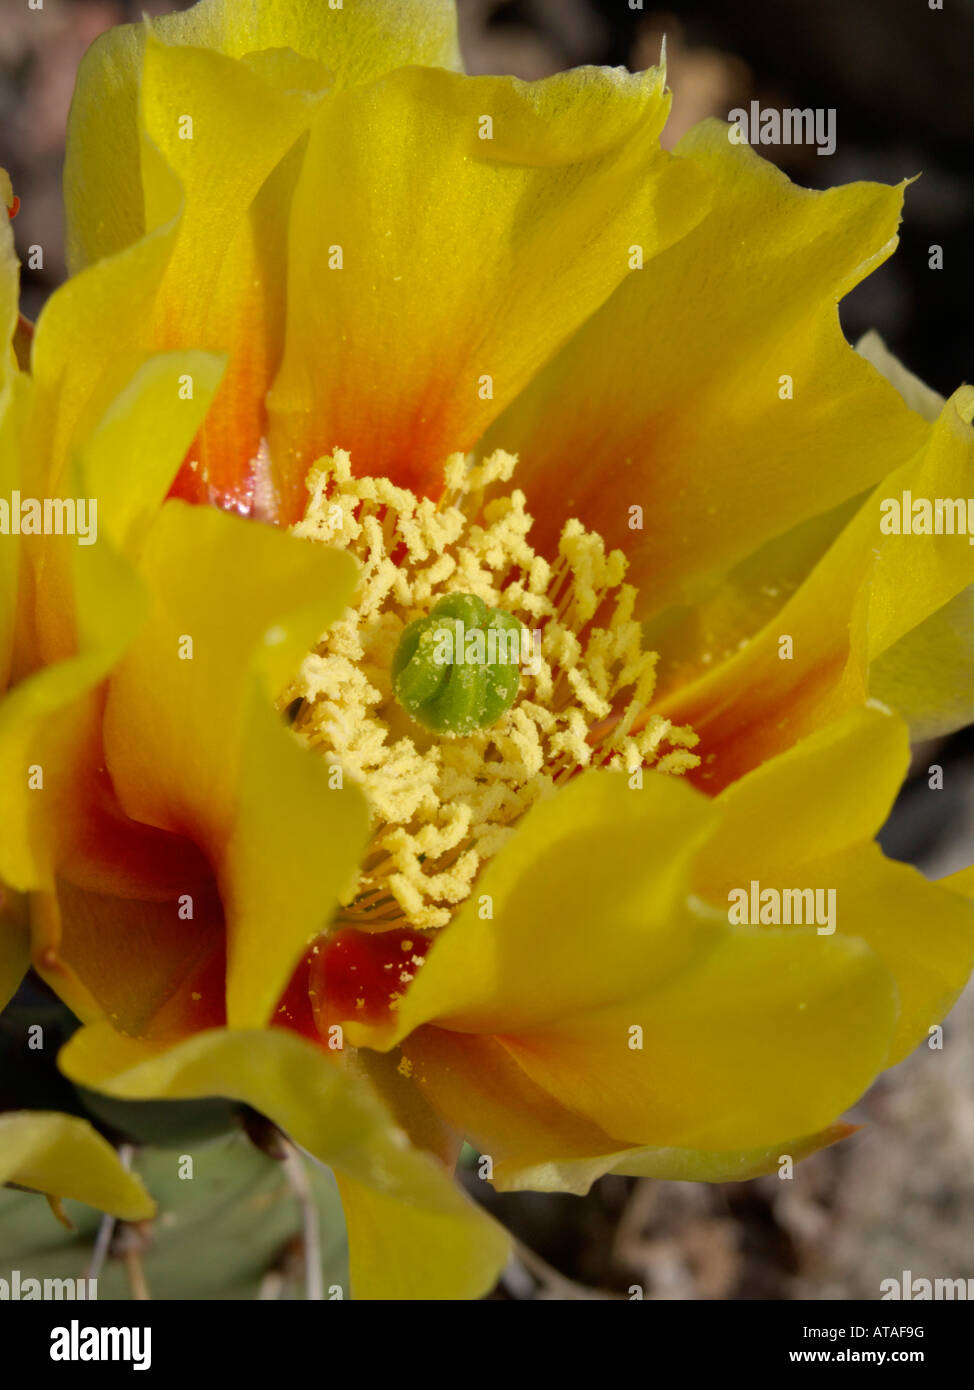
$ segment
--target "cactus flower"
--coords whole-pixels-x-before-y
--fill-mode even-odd
[[[462,74],[448,0],[346,0],[341,8],[283,0],[204,0],[188,12],[107,33],[83,60],[71,114],[65,180],[70,276],[41,313],[26,368],[5,348],[0,373],[0,872],[9,892],[0,973],[9,995],[28,960],[84,1024],[60,1055],[67,1076],[116,1097],[245,1100],[336,1171],[347,1220],[357,1297],[478,1297],[506,1258],[505,1235],[451,1179],[462,1140],[478,1145],[499,1188],[581,1191],[607,1171],[709,1181],[750,1176],[842,1137],[841,1113],[945,1016],[974,960],[974,876],[930,884],[873,843],[906,772],[909,740],[969,721],[974,547],[958,532],[882,528],[885,498],[966,498],[974,471],[974,389],[935,399],[871,338],[856,351],[841,334],[837,301],[893,251],[905,189],[868,183],[805,192],[710,120],[664,152],[665,73],[583,68],[533,83]],[[17,326],[17,269],[7,225],[0,229],[0,330],[9,346]],[[829,923],[769,908],[834,892]],[[72,1143],[65,1170],[102,1169],[104,1149]],[[743,921],[728,908],[742,890],[759,908]],[[131,1185],[111,1198],[123,1214],[140,1203]],[[486,645],[510,637],[514,664]]]

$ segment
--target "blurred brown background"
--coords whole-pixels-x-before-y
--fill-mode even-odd
[[[843,322],[850,340],[874,326],[910,367],[945,395],[974,374],[970,337],[970,247],[974,241],[974,185],[972,181],[974,2],[946,0],[942,12],[919,0],[676,0],[664,10],[621,0],[458,0],[467,70],[536,78],[583,62],[651,66],[666,34],[670,85],[675,97],[667,144],[700,119],[758,99],[763,106],[836,108],[835,155],[821,158],[812,147],[764,146],[761,152],[809,187],[872,177],[889,183],[922,172],[909,191],[899,252],[843,303]],[[496,1197],[471,1177],[470,1184],[524,1243],[495,1298],[621,1297],[636,1282],[650,1299],[877,1299],[881,1280],[911,1269],[915,1277],[974,1278],[974,995],[970,991],[947,1022],[943,1052],[922,1048],[874,1087],[854,1114],[866,1127],[851,1140],[800,1165],[792,1182],[772,1178],[714,1187],[607,1178],[585,1199],[531,1194]],[[9,169],[23,208],[14,225],[19,248],[44,247],[44,269],[24,272],[24,310],[31,318],[64,275],[60,178],[65,120],[77,64],[90,41],[109,25],[188,6],[157,0],[46,0],[39,12],[22,0],[0,0],[0,164]],[[966,732],[917,753],[914,772],[882,837],[887,851],[937,877],[974,861],[974,739]],[[944,790],[928,791],[925,768],[934,760],[945,766]],[[928,269],[930,245],[944,247],[944,270]]]

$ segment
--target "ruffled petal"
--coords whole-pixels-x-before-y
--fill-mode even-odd
[[[690,776],[701,786],[716,792],[764,760],[863,702],[869,687],[869,665],[974,581],[974,550],[965,534],[887,534],[881,528],[884,501],[903,498],[948,499],[966,497],[974,464],[974,388],[963,387],[948,400],[927,441],[915,457],[888,476],[866,499],[791,599],[744,648],[717,669],[661,700],[661,710],[677,722],[691,724],[700,736],[704,765]]]
[[[917,741],[942,737],[974,722],[974,584],[962,591],[890,647],[874,662],[870,674],[870,690],[876,698],[894,707],[909,722],[911,738]]]
[[[828,884],[836,889],[837,933],[864,940],[896,980],[899,997],[898,1017],[887,1065],[894,1065],[906,1056],[946,1017],[964,988],[974,967],[974,907],[940,884],[927,881],[914,867],[885,859],[876,844],[851,849],[828,864]]]
[[[453,0],[348,0],[339,11],[314,0],[204,0],[187,11],[151,20],[151,33],[167,45],[193,45],[236,59],[267,50],[289,49],[327,70],[338,85],[366,81],[398,66],[420,64],[460,67]],[[149,25],[116,26],[96,40],[80,65],[69,122],[65,176],[69,265],[72,273],[135,242],[145,231],[138,120],[138,88]],[[294,77],[292,65],[280,69],[281,88]]]
[[[696,584],[692,603],[670,607],[645,624],[646,646],[660,652],[656,690],[659,698],[699,677],[730,658],[783,607],[856,512],[863,499],[860,495],[806,520],[772,538],[706,584]],[[890,353],[877,332],[871,331],[861,338],[855,348],[894,386],[908,406],[930,423],[936,422],[945,400],[914,375]],[[929,685],[932,672],[909,667],[900,678],[890,673],[900,687],[895,705],[903,711],[907,683],[915,676],[920,690],[936,701],[947,693]],[[956,644],[945,645],[938,655],[953,673],[961,656]],[[972,683],[964,678],[952,683],[949,675],[943,684],[965,689]],[[884,698],[874,670],[872,690],[879,699]],[[949,720],[949,711],[933,718]]]
[[[694,681],[733,656],[784,607],[864,501],[861,495],[803,521],[767,541],[730,568],[714,575],[709,582],[695,584],[692,602],[668,608],[645,624],[645,645],[660,652],[656,690],[658,699]],[[856,345],[856,351],[868,361],[894,386],[910,409],[934,424],[945,402],[891,354],[878,334],[870,331]],[[903,670],[896,705],[902,710],[908,681],[915,676],[923,698],[943,699],[947,692],[930,686],[931,672],[911,668]],[[954,643],[937,652],[950,671],[956,671],[961,652]],[[872,690],[879,699],[884,698],[874,670]],[[961,679],[953,684],[965,689],[971,682]],[[951,718],[947,711],[937,718]]]
[[[620,70],[578,69],[530,85],[510,78],[463,78],[441,71],[413,68],[335,96],[317,115],[294,198],[289,256],[288,319],[284,362],[270,397],[272,462],[288,517],[303,511],[305,473],[314,459],[341,446],[358,472],[388,476],[421,492],[438,492],[447,455],[471,448],[494,417],[524,386],[564,339],[629,275],[630,247],[638,241],[649,259],[703,215],[706,181],[685,161],[676,161],[659,149],[658,136],[668,108],[661,71],[632,76]]]
[[[68,279],[47,301],[38,319],[31,348],[32,405],[31,414],[31,449],[24,451],[25,485],[35,497],[53,494],[69,470],[74,455],[156,347],[146,339],[146,326],[151,320],[154,303],[175,239],[178,223],[173,219],[124,251]],[[188,402],[177,399],[173,409],[181,409]]]
[[[707,801],[674,779],[650,773],[641,791],[630,790],[625,776],[595,772],[577,778],[551,799],[537,803],[478,880],[477,893],[435,941],[396,1013],[394,1030],[347,1021],[346,1032],[354,1044],[387,1047],[427,1021],[472,1033],[511,1032],[534,1028],[627,994],[634,980],[664,979],[685,966],[709,932],[683,901],[689,859],[713,822]],[[491,917],[481,914],[488,903]]]
[[[871,842],[884,824],[909,768],[908,734],[902,722],[880,706],[864,706],[805,739],[729,786],[716,801],[723,813],[694,865],[694,889],[712,901],[726,903],[726,891],[748,877],[763,881],[766,873],[798,871],[802,865],[818,862],[827,874],[829,858],[853,846]]]
[[[837,1122],[814,1135],[780,1141],[766,1148],[719,1151],[657,1147],[623,1149],[589,1158],[551,1161],[535,1166],[506,1163],[496,1185],[499,1190],[559,1191],[583,1195],[598,1178],[611,1174],[673,1181],[718,1183],[743,1181],[780,1171],[782,1159],[789,1158],[794,1163],[855,1133],[858,1126]]]
[[[493,1185],[503,1188],[512,1169],[543,1168],[546,1163],[588,1159],[613,1153],[623,1146],[592,1120],[570,1110],[528,1076],[501,1041],[489,1036],[457,1032],[436,1026],[421,1027],[403,1041],[397,1066],[413,1089],[460,1134],[491,1159]]]
[[[758,883],[761,890],[807,888],[834,892],[834,929],[837,935],[865,941],[895,979],[899,997],[898,1018],[889,1062],[900,1061],[950,1010],[974,966],[974,911],[939,885],[927,882],[914,868],[885,859],[873,841],[889,810],[909,763],[907,733],[901,722],[877,707],[856,712],[769,761],[725,790],[716,801],[726,813],[698,857],[694,878],[696,890],[715,904],[727,905],[729,891]]]
[[[179,218],[174,246],[145,333],[156,348],[197,347],[228,352],[230,361],[221,389],[193,448],[182,492],[196,484],[197,500],[215,498],[247,507],[254,485],[253,475],[265,426],[263,399],[277,366],[282,341],[284,237],[293,170],[285,158],[306,129],[331,80],[312,63],[299,63],[286,89],[278,90],[266,76],[266,63],[238,62],[217,52],[165,45],[150,37],[145,50],[140,89],[140,120],[151,158],[144,158],[142,175],[148,228]]]
[[[146,362],[95,425],[59,487],[38,478],[36,490],[25,480],[24,495],[86,497],[89,544],[67,534],[23,537],[21,620],[16,658],[22,676],[0,704],[0,801],[5,829],[0,845],[0,877],[21,890],[51,885],[55,865],[88,837],[93,795],[87,784],[98,765],[100,700],[94,692],[136,630],[144,612],[144,590],[120,548],[136,549],[147,514],[158,505],[202,417],[219,377],[220,364],[201,353],[166,355]],[[21,457],[28,456],[27,444],[42,450],[47,394],[40,388],[23,401]],[[194,400],[179,401],[177,385],[186,371],[196,376]]]
[[[838,1123],[817,1134],[780,1142],[766,1149],[709,1152],[691,1149],[625,1147],[589,1120],[568,1110],[527,1076],[510,1053],[499,1041],[429,1027],[420,1029],[402,1045],[411,1084],[491,1161],[491,1182],[498,1191],[527,1190],[585,1193],[596,1179],[611,1173],[686,1181],[738,1181],[776,1170],[782,1153],[796,1160],[853,1132],[854,1127]]]
[[[118,1037],[105,1027],[90,1027],[76,1034],[59,1056],[62,1069],[75,1080],[110,1094],[135,1099],[187,1099],[218,1095],[250,1104],[323,1162],[333,1167],[340,1182],[349,1228],[352,1285],[355,1298],[409,1299],[474,1298],[491,1288],[507,1256],[507,1239],[489,1217],[466,1197],[437,1162],[411,1148],[370,1089],[308,1042],[280,1029],[202,1033],[171,1051],[160,1053]]]
[[[128,1221],[148,1220],[155,1214],[155,1206],[138,1177],[123,1167],[114,1149],[84,1120],[59,1113],[23,1111],[0,1115],[0,1182],[11,1182],[58,1197],[80,1201]]]
[[[267,706],[263,692],[254,692],[248,717],[246,748],[235,821],[219,871],[228,929],[227,1018],[236,1027],[256,1026],[267,1021],[304,948],[329,925],[341,894],[354,876],[371,827],[365,799],[354,785],[332,788],[327,767],[318,754],[301,749]]]
[[[135,632],[142,614],[142,593],[132,580],[132,572],[107,543],[76,549],[74,569],[76,611],[84,616],[76,655],[59,660],[17,683],[0,704],[0,820],[5,828],[0,840],[0,879],[23,892],[52,887],[58,854],[77,831],[88,797],[78,795],[80,780],[89,767],[89,752],[97,738],[97,699],[92,693]]]
[[[725,124],[709,121],[691,131],[676,148],[677,156],[705,174],[713,187],[708,215],[643,272],[632,275],[491,429],[484,447],[501,447],[520,453],[519,480],[537,523],[533,541],[553,553],[565,516],[576,516],[629,556],[645,616],[696,597],[700,586],[770,538],[862,491],[918,450],[929,430],[894,390],[843,338],[836,302],[894,250],[903,190],[864,182],[817,193],[799,188],[746,146],[731,144]],[[632,506],[642,507],[642,529],[630,529]]]
[[[939,886],[974,901],[974,865],[963,870],[958,871],[939,881]]]
[[[452,0],[346,0],[340,8],[321,4],[320,0],[204,0],[185,13],[154,21],[152,29],[168,41],[215,48],[235,58],[267,49],[289,48],[331,70],[340,87],[368,82],[384,73],[403,66],[441,66],[459,70],[461,65],[457,36],[456,10]]]
[[[945,402],[940,394],[928,386],[891,353],[879,333],[870,329],[856,344],[856,351],[868,361],[894,386],[908,406],[928,422],[933,423],[938,419]]]
[[[189,350],[155,355],[136,371],[77,452],[88,494],[97,500],[99,533],[125,554],[136,554],[148,524],[169,490],[176,468],[215,398],[225,369],[225,358],[216,354]]]
[[[862,942],[816,936],[815,929],[728,928],[684,971],[654,988],[635,979],[625,1000],[500,1039],[527,1074],[562,1103],[632,1144],[720,1151],[761,1148],[777,1143],[783,1135],[810,1134],[824,1128],[855,1102],[886,1063],[897,1010],[896,988],[887,970]],[[639,1046],[632,1046],[633,1028],[640,1028]]]
[[[764,543],[738,563],[700,587],[692,602],[675,605],[644,622],[644,648],[659,653],[654,699],[661,704],[673,692],[707,676],[735,655],[774,618],[806,579],[862,502],[861,496],[799,524]]]
[[[195,841],[214,865],[228,919],[228,1018],[236,1025],[263,1023],[281,994],[302,948],[325,926],[354,869],[369,828],[363,798],[353,785],[331,790],[325,761],[301,750],[269,705],[301,658],[348,603],[356,578],[350,556],[223,513],[170,502],[162,509],[146,539],[140,572],[155,601],[152,613],[113,674],[104,719],[106,760],[122,809],[133,819]]]
[[[974,548],[966,531],[958,526],[956,534],[945,529],[943,534],[920,535],[914,521],[914,533],[884,534],[881,528],[882,507],[886,498],[900,501],[907,490],[918,500],[968,498],[974,473],[974,387],[964,386],[957,390],[944,405],[928,443],[919,456],[888,476],[836,543],[836,560],[847,560],[850,552],[872,546],[879,550],[869,596],[869,661],[875,660],[974,581]],[[952,513],[943,526],[956,524]]]
[[[718,810],[672,779],[650,774],[638,792],[620,775],[597,774],[579,779],[530,813],[478,882],[479,895],[436,940],[387,1029],[349,1021],[345,1029],[353,1044],[386,1047],[399,1040],[420,1091],[458,1125],[471,1045],[461,1035],[492,1035],[494,1041],[477,1062],[501,1077],[490,1093],[484,1078],[469,1089],[485,1101],[486,1130],[473,1132],[485,1143],[496,1133],[504,1093],[518,1094],[517,1072],[499,1065],[497,1045],[545,1096],[528,1123],[541,1158],[566,1158],[564,1144],[585,1146],[584,1157],[641,1145],[720,1152],[759,1149],[789,1135],[816,1135],[861,1094],[887,1058],[897,1015],[897,994],[890,971],[862,941],[820,937],[813,928],[784,931],[730,927],[726,915],[691,901],[691,859],[705,854]],[[600,1148],[593,1126],[615,1141]]]

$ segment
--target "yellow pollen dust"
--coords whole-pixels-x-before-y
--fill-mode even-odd
[[[696,734],[646,710],[654,689],[656,653],[642,651],[640,623],[633,618],[636,588],[623,582],[628,561],[574,519],[565,524],[553,564],[535,552],[527,539],[533,522],[518,489],[485,501],[486,489],[511,481],[517,458],[500,450],[477,466],[458,453],[446,461],[444,494],[435,503],[383,478],[353,477],[348,454],[340,450],[311,469],[306,517],[291,529],[296,535],[350,550],[362,567],[354,604],[324,635],[280,700],[282,707],[296,706],[292,726],[299,737],[363,787],[372,810],[372,836],[357,880],[346,899],[337,922],[375,931],[403,925],[426,931],[444,926],[471,892],[480,867],[507,841],[524,812],[584,768],[597,767],[632,774],[643,767],[677,775],[696,765]],[[463,736],[434,734],[411,720],[393,695],[390,667],[404,628],[444,595],[468,593],[515,616],[525,629],[518,696],[496,724]]]

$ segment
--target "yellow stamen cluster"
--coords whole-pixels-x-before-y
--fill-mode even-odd
[[[499,849],[530,806],[585,767],[681,773],[696,764],[693,732],[645,711],[654,689],[656,654],[642,651],[640,624],[632,617],[637,590],[623,581],[628,561],[574,519],[565,525],[554,564],[534,552],[527,539],[532,523],[520,490],[485,501],[486,489],[511,480],[517,459],[501,451],[476,466],[457,454],[446,463],[444,492],[437,503],[380,478],[353,477],[348,454],[338,451],[311,470],[307,510],[294,534],[349,549],[362,566],[355,604],[322,638],[281,700],[296,708],[293,729],[365,789],[373,813],[373,834],[361,873],[340,916],[343,922],[377,930],[407,923],[421,930],[442,927],[469,895],[480,867]],[[410,720],[394,698],[390,669],[403,629],[447,593],[472,594],[518,618],[533,638],[532,658],[522,663],[519,694],[495,725],[463,736],[435,735]]]

